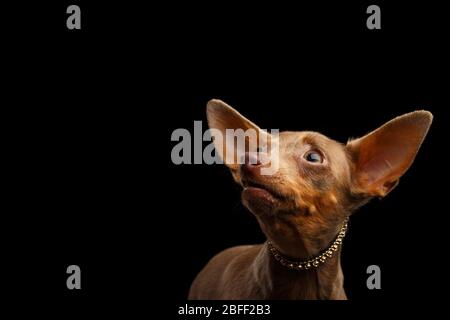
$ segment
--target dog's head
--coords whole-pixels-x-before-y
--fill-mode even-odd
[[[218,154],[230,169],[236,182],[243,186],[242,199],[244,204],[257,218],[265,234],[286,254],[295,256],[302,252],[309,254],[316,254],[315,250],[322,247],[333,238],[343,220],[357,208],[374,197],[384,197],[396,186],[400,178],[411,165],[432,121],[432,113],[425,111],[417,111],[395,118],[362,138],[350,141],[345,145],[316,132],[282,132],[275,136],[261,129],[222,101],[213,100],[208,103],[207,110],[208,121]],[[245,144],[234,143],[234,139],[226,139],[227,129],[241,130],[255,133],[256,139],[249,139],[249,135]],[[264,169],[272,173],[264,175]]]

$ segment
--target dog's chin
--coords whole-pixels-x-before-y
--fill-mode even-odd
[[[256,200],[271,203],[275,203],[279,201],[271,192],[266,189],[257,187],[255,187],[249,186],[251,187],[246,187],[244,188],[242,193],[244,198],[251,200]]]
[[[244,205],[251,211],[256,214],[261,213],[267,213],[274,212],[281,204],[281,200],[275,195],[266,189],[252,186],[248,186],[243,188],[242,195],[242,200]]]

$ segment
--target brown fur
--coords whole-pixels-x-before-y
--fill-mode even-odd
[[[210,127],[223,132],[228,128],[254,129],[269,140],[272,147],[277,145],[279,153],[271,161],[278,161],[278,171],[272,175],[261,175],[261,168],[269,164],[243,164],[227,163],[237,183],[244,187],[242,198],[243,203],[256,217],[264,233],[283,254],[294,259],[302,260],[319,254],[335,237],[344,219],[356,209],[374,197],[383,197],[393,189],[411,164],[431,124],[432,114],[426,111],[416,111],[394,119],[378,129],[359,139],[351,141],[344,145],[315,132],[282,132],[278,138],[270,136],[229,106],[218,100],[208,102],[207,114]],[[230,248],[216,255],[199,274],[193,283],[189,295],[189,299],[347,299],[343,287],[343,275],[340,264],[340,251],[317,269],[301,271],[290,270],[280,265],[271,255],[265,244]],[[263,159],[269,151],[246,150],[245,157]],[[306,160],[306,154],[313,151],[321,155],[322,163],[312,163]],[[220,156],[226,160],[227,145],[218,150]]]

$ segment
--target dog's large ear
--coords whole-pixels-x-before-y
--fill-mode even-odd
[[[236,171],[239,166],[239,157],[246,151],[256,151],[254,150],[248,150],[249,146],[253,146],[256,150],[259,141],[265,141],[269,144],[270,135],[265,131],[261,129],[230,106],[220,100],[213,99],[208,102],[207,107],[207,119],[210,130],[215,146],[216,150],[223,161],[232,171]],[[233,136],[233,134],[245,134],[246,145],[240,145]],[[227,129],[229,133],[227,136]]]
[[[346,145],[354,162],[354,180],[356,184],[356,190],[369,195],[382,197],[389,193],[397,184],[400,177],[405,173],[412,163],[425,137],[432,122],[433,115],[427,111],[416,111],[398,117],[388,122],[379,128],[361,138],[351,141]]]

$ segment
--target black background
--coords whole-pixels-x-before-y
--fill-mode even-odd
[[[213,255],[230,246],[265,241],[255,220],[240,204],[239,189],[224,166],[173,165],[170,159],[172,130],[180,127],[193,131],[193,120],[205,120],[205,105],[210,98],[221,98],[261,127],[285,130],[315,130],[344,143],[350,137],[361,136],[396,116],[417,109],[429,109],[436,118],[412,167],[387,199],[373,201],[353,216],[342,256],[346,291],[350,300],[364,302],[438,298],[434,292],[447,281],[442,259],[446,249],[446,206],[447,157],[449,114],[447,29],[444,9],[426,2],[397,4],[376,2],[382,9],[382,30],[367,30],[365,10],[370,3],[351,4],[319,2],[315,4],[268,3],[204,2],[193,4],[167,3],[163,6],[112,2],[73,1],[82,9],[82,30],[66,30],[66,2],[24,4],[8,11],[6,56],[5,107],[5,147],[12,148],[7,153],[7,209],[5,219],[8,277],[14,290],[11,295],[45,299],[74,310],[95,306],[101,312],[125,306],[129,310],[148,310],[151,301],[173,316],[177,305],[183,304],[193,278]],[[77,263],[82,269],[82,291],[69,291],[66,287],[66,267]],[[366,268],[375,263],[382,269],[382,290],[366,290]]]

